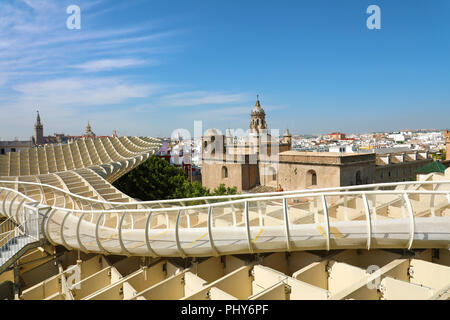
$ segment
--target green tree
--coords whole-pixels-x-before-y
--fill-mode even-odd
[[[441,153],[436,155],[436,160],[438,160],[445,161],[446,159],[446,150],[442,150]]]
[[[237,188],[236,186],[231,188],[229,187],[225,187],[225,185],[224,184],[220,184],[216,189],[215,188],[212,195],[218,196],[223,195],[233,195],[237,194]]]
[[[193,182],[192,185],[186,178],[185,180],[180,186],[175,189],[172,195],[172,198],[188,198],[201,197],[208,196],[210,195],[209,190],[201,186],[201,184],[197,182]]]
[[[117,180],[114,184],[115,187],[131,197],[145,201],[152,200],[169,199],[177,189],[183,186],[183,184],[186,179],[183,170],[171,165],[165,160],[155,156],[152,156],[146,161],[128,173]]]
[[[237,194],[237,187],[227,188],[222,184],[211,193],[208,189],[203,187],[200,183],[196,182],[190,183],[182,169],[178,167],[171,165],[165,160],[155,156],[153,156],[139,166],[117,180],[113,185],[118,189],[131,197],[139,199],[143,201],[186,198],[201,197],[215,195]]]

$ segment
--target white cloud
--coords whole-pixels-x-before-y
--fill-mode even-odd
[[[211,92],[199,91],[194,91],[192,92],[187,92],[176,94],[166,96],[161,99],[160,103],[166,106],[173,107],[193,106],[204,105],[216,105],[234,103],[241,102],[246,100],[246,95],[242,94],[231,94]]]
[[[155,55],[161,55],[161,49],[168,46],[160,41],[181,33],[177,31],[172,31],[148,21],[144,24],[123,26],[109,25],[106,29],[88,28],[91,24],[89,15],[83,16],[83,22],[86,27],[78,31],[68,31],[65,25],[66,14],[65,7],[69,2],[62,2],[51,0],[17,0],[9,2],[0,1],[0,68],[5,67],[4,72],[9,72],[13,84],[15,78],[20,81],[20,72],[45,71],[59,71],[60,75],[65,74],[68,68],[73,68],[73,73],[80,72],[91,72],[112,70],[118,68],[125,68],[139,65],[147,67],[158,64],[159,60]],[[79,4],[85,12],[95,13],[98,8],[91,12],[92,7],[97,6],[104,1],[79,0]]]
[[[150,120],[166,117],[161,108],[172,107],[213,106],[242,105],[246,100],[245,95],[239,93],[202,91],[181,92],[190,90],[187,86],[160,84],[148,79],[153,76],[143,72],[133,73],[135,67],[145,69],[164,61],[170,61],[168,54],[179,51],[184,45],[171,40],[185,31],[169,28],[165,19],[139,21],[126,25],[108,24],[99,29],[96,14],[103,14],[99,5],[104,0],[77,0],[82,10],[82,30],[68,31],[64,23],[67,16],[65,9],[71,1],[41,0],[0,0],[0,112],[3,122],[0,128],[0,136],[23,135],[32,134],[32,126],[35,120],[35,111],[39,109],[45,119],[46,133],[60,132],[75,133],[82,129],[87,119],[96,121],[96,128],[109,133],[111,128],[130,132],[146,134]],[[95,72],[117,71],[113,77]],[[151,110],[159,110],[146,118],[142,113]],[[180,116],[193,113],[187,108]],[[122,7],[116,7],[117,12]]]
[[[158,62],[155,60],[148,61],[136,59],[102,59],[100,60],[91,61],[73,66],[73,68],[80,69],[87,72],[92,72],[109,71],[114,69],[118,69],[148,64],[153,64],[154,66]]]
[[[63,79],[27,83],[14,86],[13,89],[19,92],[22,95],[18,103],[31,105],[36,104],[57,106],[61,108],[68,107],[99,106],[104,105],[117,104],[133,98],[146,98],[151,94],[157,92],[161,86],[156,84],[148,85],[132,84],[116,78],[67,78]]]
[[[31,8],[37,11],[47,10],[53,8],[54,8],[52,1],[46,0],[22,0],[22,2],[23,2]]]
[[[0,87],[4,85],[7,81],[7,77],[5,75],[1,74],[0,75]]]
[[[228,116],[230,116],[250,115],[250,114],[252,107],[250,106],[247,106],[243,107],[229,107],[213,109],[208,110],[205,112],[199,113],[199,115],[205,114],[206,112],[207,117]]]
[[[232,106],[216,108],[208,108],[208,109],[192,113],[191,115],[200,119],[208,119],[206,118],[215,119],[242,119],[242,116],[246,116],[246,119],[250,119],[251,110],[253,109],[253,106],[250,104],[246,106]],[[263,108],[266,112],[269,111],[276,111],[281,110],[287,108],[287,106],[277,105],[278,106],[268,105],[267,106],[263,106]]]

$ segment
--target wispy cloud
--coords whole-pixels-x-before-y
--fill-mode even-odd
[[[0,87],[2,87],[8,80],[8,75],[5,73],[0,73]]]
[[[155,96],[167,93],[167,85],[154,80],[147,80],[141,76],[147,69],[166,61],[169,54],[180,50],[180,46],[173,39],[182,33],[182,30],[176,30],[164,23],[162,17],[154,21],[133,22],[122,24],[98,22],[107,19],[104,14],[101,18],[96,13],[111,7],[107,0],[79,0],[75,3],[80,6],[82,11],[82,30],[68,30],[65,25],[67,17],[66,7],[75,2],[68,0],[0,0],[0,110],[4,124],[0,128],[0,136],[4,137],[27,132],[32,116],[38,106],[48,121],[56,121],[61,128],[72,128],[68,122],[80,117],[80,108],[91,108],[88,113],[97,112],[97,118],[112,118],[111,109],[129,110],[135,104],[151,103]],[[114,78],[104,73],[115,70]]]
[[[155,65],[159,62],[155,60],[148,61],[137,59],[102,59],[100,60],[90,61],[80,64],[73,66],[73,68],[80,69],[84,71],[89,72],[109,71],[114,69],[118,69],[138,66],[145,65]]]
[[[33,104],[39,104],[44,106],[53,105],[61,108],[70,107],[101,106],[120,103],[133,98],[145,98],[158,91],[160,86],[154,85],[130,84],[118,78],[64,78],[53,80],[20,84],[12,88],[21,94],[20,102],[24,104],[28,103]]]
[[[191,92],[186,92],[169,95],[165,96],[161,98],[160,103],[166,106],[171,107],[188,107],[204,105],[217,105],[242,102],[246,100],[247,96],[244,94],[233,94],[213,92],[199,91],[195,91]]]
[[[161,23],[152,24],[147,22],[138,26],[110,24],[107,28],[92,28],[91,24],[96,22],[89,19],[89,13],[85,17],[84,12],[91,13],[100,10],[100,4],[105,2],[101,0],[96,1],[80,0],[78,3],[82,9],[82,17],[83,21],[81,30],[67,30],[65,23],[67,16],[65,9],[67,5],[73,4],[69,1],[37,0],[6,0],[0,2],[0,72],[9,73],[14,79],[14,72],[35,71],[45,69],[59,69],[61,74],[65,74],[67,69],[73,66],[80,72],[106,71],[118,68],[122,69],[134,66],[150,67],[160,62],[157,56],[162,53],[164,46],[168,50],[177,50],[168,40],[180,34],[180,30],[161,29]],[[130,55],[124,57],[126,50]]]
[[[163,68],[173,53],[181,52],[185,47],[184,41],[178,41],[179,37],[187,33],[186,29],[173,26],[163,18],[119,24],[107,22],[107,13],[143,4],[147,0],[138,0],[110,5],[107,0],[76,0],[77,4],[82,8],[82,30],[67,30],[65,23],[67,17],[66,6],[74,3],[70,0],[0,0],[0,113],[2,117],[0,136],[4,138],[19,135],[26,139],[34,122],[35,112],[38,108],[45,122],[45,130],[77,135],[87,119],[95,120],[99,132],[110,133],[111,126],[125,134],[149,134],[149,120],[164,123],[171,108],[185,108],[178,113],[180,122],[199,110],[206,110],[216,117],[248,114],[249,107],[239,107],[248,104],[249,97],[246,93],[199,89],[195,83],[183,83],[177,78],[173,82],[159,81],[158,74],[150,72],[158,68],[150,69],[157,65]],[[106,9],[106,2],[111,10]]]
[[[213,108],[209,108],[206,110],[197,111],[191,114],[192,116],[200,119],[210,118],[215,119],[219,118],[224,119],[235,119],[242,118],[242,116],[247,116],[249,120],[251,109],[250,105],[242,106],[231,105],[226,107]],[[276,111],[281,110],[287,108],[287,106],[279,105],[264,105],[264,109],[267,113],[267,111]]]

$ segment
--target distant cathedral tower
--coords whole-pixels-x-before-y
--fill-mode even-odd
[[[43,125],[42,125],[39,113],[39,111],[37,111],[37,119],[34,128],[34,144],[36,145],[40,145],[44,144]]]
[[[284,144],[288,144],[290,147],[292,144],[292,136],[289,131],[289,129],[286,129],[286,131],[283,136],[282,143]]]
[[[262,130],[267,130],[267,125],[265,119],[265,113],[260,104],[259,97],[260,96],[257,96],[257,100],[255,106],[252,110],[251,114],[250,131],[251,132],[256,133],[254,132],[258,133]]]
[[[83,136],[86,137],[94,137],[96,136],[94,132],[92,132],[89,120],[88,122],[88,126],[87,124],[85,132]]]

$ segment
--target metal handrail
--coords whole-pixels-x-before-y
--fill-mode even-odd
[[[33,223],[36,217],[31,217],[23,222],[23,223],[15,227],[14,229],[7,233],[7,235],[0,239],[0,248],[2,248],[6,245],[11,241],[21,236],[27,236],[21,240],[16,240],[16,243],[12,243],[12,245],[16,245],[20,241],[22,245],[15,250],[9,249],[1,252],[0,262],[1,261],[5,262],[11,258],[15,255],[25,246],[33,242],[40,241],[39,237],[40,229],[36,230],[37,234],[31,234],[27,233],[27,224]]]
[[[6,229],[14,228],[16,225],[11,217],[8,217],[8,218],[1,222],[0,225],[0,235],[4,234],[10,231]]]
[[[395,190],[359,190],[347,191],[344,187],[344,191],[334,191],[310,192],[302,190],[289,194],[269,196],[262,194],[258,197],[233,200],[225,202],[187,206],[183,206],[153,209],[119,209],[97,210],[83,210],[54,207],[50,207],[42,223],[42,231],[52,243],[47,229],[51,216],[57,213],[61,222],[56,222],[60,239],[56,241],[68,248],[72,248],[68,241],[69,235],[64,234],[71,217],[79,219],[85,214],[98,214],[92,223],[95,225],[95,241],[100,251],[108,253],[108,246],[103,245],[99,230],[110,230],[116,232],[120,246],[121,254],[132,255],[132,250],[125,245],[123,227],[125,215],[134,213],[148,215],[145,225],[145,243],[149,249],[148,254],[157,255],[148,241],[151,216],[160,213],[164,213],[168,222],[170,212],[176,214],[175,221],[170,228],[166,222],[166,229],[173,233],[174,239],[170,240],[176,245],[176,250],[181,257],[190,256],[183,247],[181,241],[180,219],[184,211],[191,210],[207,209],[207,228],[210,240],[209,253],[213,255],[220,255],[219,251],[215,245],[216,240],[211,233],[218,230],[212,227],[213,210],[220,207],[233,208],[239,206],[244,215],[239,227],[235,225],[230,229],[245,230],[245,240],[247,244],[247,252],[251,253],[258,252],[251,235],[255,227],[250,225],[250,204],[268,201],[283,210],[280,228],[284,229],[284,242],[283,249],[291,252],[291,244],[295,248],[295,240],[291,240],[291,232],[296,232],[293,223],[289,221],[289,210],[297,205],[288,205],[288,200],[299,198],[314,199],[322,204],[321,215],[325,221],[320,222],[317,220],[311,224],[321,228],[322,235],[325,239],[325,250],[332,250],[331,240],[333,232],[330,224],[329,210],[340,203],[327,204],[327,197],[359,197],[362,201],[367,233],[367,249],[371,249],[372,227],[373,219],[371,215],[367,196],[374,195],[395,195],[397,201],[402,201],[402,208],[408,212],[408,216],[404,215],[409,226],[408,238],[404,248],[412,249],[414,243],[416,218],[410,199],[411,195],[432,195],[434,201],[434,196],[442,195],[450,205],[450,190],[413,190],[409,189]],[[3,200],[6,204],[8,197],[13,202],[25,199],[33,200],[18,191],[10,188],[0,187],[0,191],[8,191]],[[112,213],[118,214],[116,227],[105,226],[106,217]],[[86,249],[80,239],[80,221],[75,221],[76,227],[76,236],[79,249]],[[24,227],[28,220],[24,214],[24,220],[20,225]],[[39,210],[36,206],[30,209],[35,209],[38,214],[35,219],[39,219]],[[437,186],[446,182],[439,182],[429,182]],[[76,213],[82,213],[81,217],[73,215]],[[134,229],[134,222],[132,221],[132,229]],[[39,225],[36,231],[40,232]],[[12,208],[11,202],[8,208]]]
[[[245,203],[246,201],[251,202],[288,199],[317,197],[326,196],[362,196],[363,194],[370,195],[393,195],[414,194],[447,195],[450,191],[426,191],[404,190],[379,190],[377,191],[344,192],[307,193],[303,194],[302,193],[282,196],[274,197],[266,197],[234,200],[226,202],[204,204],[198,205],[161,208],[121,209],[114,209],[92,210],[74,209],[52,206],[53,209],[74,213],[139,213],[151,211],[155,213],[160,212],[169,212],[182,210],[201,209],[212,207],[220,207],[226,205]]]
[[[133,205],[165,204],[190,201],[213,200],[248,198],[252,198],[287,195],[302,193],[316,193],[341,190],[345,191],[350,190],[390,187],[395,187],[405,185],[416,185],[441,184],[450,184],[450,180],[440,181],[419,181],[397,182],[389,183],[371,184],[352,186],[339,187],[297,190],[278,192],[247,194],[242,194],[218,196],[209,196],[193,198],[185,198],[162,200],[140,201],[127,203],[119,202],[113,202],[89,198],[75,194],[69,191],[51,185],[32,182],[4,180],[0,180],[0,183],[7,184],[14,184],[33,185],[53,189],[69,196],[95,203],[99,203],[122,206]]]

